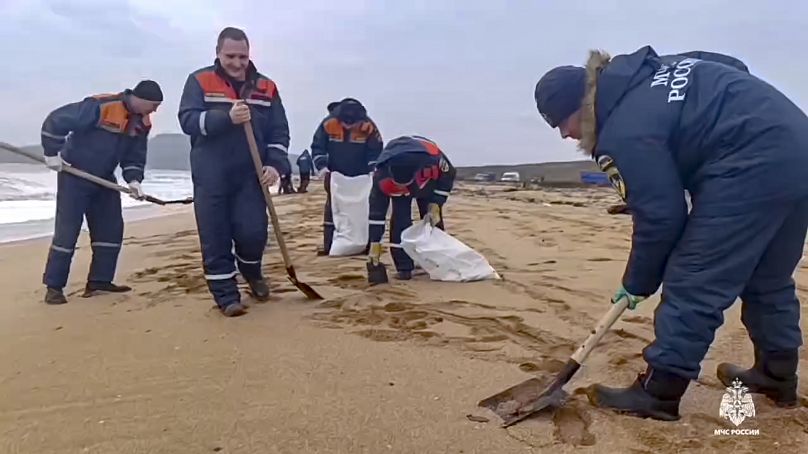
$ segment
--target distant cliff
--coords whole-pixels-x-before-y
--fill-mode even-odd
[[[158,134],[150,139],[147,164],[147,168],[167,170],[190,170],[190,142],[188,136],[181,134]],[[29,159],[0,149],[0,163],[34,163]],[[20,147],[39,156],[43,154],[42,148],[39,144]],[[299,155],[290,153],[289,158],[294,172],[297,172],[296,161]]]

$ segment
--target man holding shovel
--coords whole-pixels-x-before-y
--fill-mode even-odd
[[[592,404],[643,417],[665,420],[678,420],[680,398],[700,371],[700,365],[723,319],[723,313],[739,296],[742,301],[742,320],[755,347],[755,361],[751,370],[725,363],[718,365],[717,376],[726,387],[737,378],[754,393],[763,393],[781,407],[796,407],[798,350],[801,345],[800,308],[792,275],[802,255],[808,222],[808,117],[777,89],[749,74],[745,66],[731,57],[705,52],[660,56],[648,45],[628,55],[611,56],[593,50],[586,67],[562,66],[547,72],[537,84],[535,94],[538,110],[551,127],[558,128],[562,137],[578,139],[581,149],[601,166],[631,211],[634,224],[631,251],[622,282],[612,301],[626,301],[631,309],[663,287],[654,322],[656,339],[643,351],[648,368],[627,388],[592,387],[587,394]],[[692,197],[692,209],[688,215],[684,190]]]
[[[249,58],[249,42],[243,30],[227,27],[218,36],[215,64],[193,72],[187,79],[180,103],[178,115],[182,130],[192,138],[191,163],[194,186],[194,208],[202,251],[204,273],[209,289],[222,313],[227,316],[237,316],[246,313],[237,285],[236,276],[239,271],[247,282],[254,297],[260,301],[268,300],[270,290],[261,272],[262,256],[268,240],[268,219],[262,185],[268,186],[278,181],[279,175],[290,172],[287,152],[289,137],[287,118],[275,83],[257,70]],[[251,122],[263,165],[263,174],[259,184],[244,128],[245,122]]]
[[[385,218],[392,198],[391,230],[390,235],[391,253],[399,280],[410,280],[414,266],[413,261],[400,246],[401,233],[412,224],[412,200],[416,200],[421,218],[427,218],[432,226],[443,229],[442,208],[448,198],[453,187],[456,171],[446,156],[432,140],[419,136],[403,136],[390,141],[377,159],[370,198],[369,227],[370,247],[367,266],[369,284],[379,284],[387,281],[386,272],[380,258],[382,250],[381,241],[385,228]]]
[[[129,292],[131,287],[112,283],[123,238],[124,223],[119,193],[60,170],[67,165],[115,183],[114,169],[120,165],[124,180],[128,183],[131,196],[140,200],[145,196],[141,187],[146,161],[148,137],[151,126],[149,115],[157,109],[164,97],[159,86],[155,81],[143,80],[133,89],[127,89],[120,93],[91,96],[80,101],[62,106],[50,113],[44,121],[41,130],[41,141],[44,151],[46,167],[58,171],[55,229],[43,277],[47,289],[44,301],[48,304],[67,304],[63,289],[67,282],[75,247],[85,215],[91,239],[92,260],[83,297],[87,297],[99,292]]]

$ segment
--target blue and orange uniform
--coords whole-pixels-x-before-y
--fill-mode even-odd
[[[564,108],[569,115],[557,115],[561,102],[578,108],[580,146],[605,172],[633,215],[631,248],[620,287],[612,301],[627,301],[630,308],[662,289],[654,321],[655,340],[642,351],[647,368],[629,388],[593,387],[588,396],[596,405],[659,419],[678,420],[680,399],[701,371],[701,364],[728,309],[739,297],[742,301],[741,317],[755,348],[755,364],[749,371],[729,363],[719,364],[716,374],[726,387],[738,377],[751,392],[762,392],[784,407],[797,405],[797,370],[803,338],[800,325],[800,307],[792,275],[803,255],[808,220],[808,117],[797,105],[768,83],[751,74],[745,64],[730,56],[709,52],[661,55],[648,45],[629,54],[614,56],[592,50],[587,66],[554,68],[536,85],[537,108],[552,126],[566,127],[574,109]],[[689,213],[684,191],[690,194],[692,206]]]
[[[434,141],[421,136],[414,135],[395,138],[388,143],[376,161],[370,198],[369,223],[369,236],[371,244],[381,242],[385,229],[385,218],[392,199],[392,210],[390,230],[390,241],[391,253],[396,269],[401,277],[408,277],[414,266],[413,261],[400,246],[401,233],[412,224],[412,200],[416,201],[422,219],[433,210],[432,214],[436,219],[435,227],[444,229],[443,208],[453,188],[456,170],[447,157]]]
[[[313,165],[317,174],[321,175],[325,172],[336,172],[348,177],[370,174],[373,170],[373,163],[382,151],[383,141],[377,125],[368,117],[365,107],[354,98],[346,98],[338,103],[329,105],[330,114],[320,123],[314,135],[311,147]],[[325,186],[327,194],[324,210],[323,223],[323,253],[327,255],[333,238],[334,226],[330,198],[330,179],[326,173]]]
[[[120,165],[124,180],[128,183],[143,181],[146,162],[148,135],[152,126],[149,117],[133,113],[128,106],[127,101],[132,92],[128,89],[119,93],[94,95],[58,108],[50,113],[44,121],[41,130],[41,142],[46,157],[60,156],[71,166],[117,184],[114,171]],[[116,273],[117,262],[122,243],[124,226],[120,193],[64,172],[58,172],[57,179],[55,229],[42,282],[50,289],[61,291],[66,285],[75,247],[85,215],[91,240],[92,258],[87,283],[111,283]]]
[[[194,208],[202,252],[204,273],[209,289],[221,310],[241,300],[235,277],[239,271],[250,284],[263,280],[261,268],[262,256],[268,240],[268,217],[262,189],[255,171],[243,125],[233,123],[228,113],[235,101],[241,100],[250,107],[252,124],[263,165],[273,167],[282,175],[288,173],[290,165],[288,161],[289,130],[285,111],[276,85],[272,80],[258,72],[252,62],[249,63],[246,80],[239,82],[227,76],[217,59],[214,65],[197,70],[187,77],[180,103],[178,117],[183,132],[190,136],[192,149],[190,157],[194,191]]]

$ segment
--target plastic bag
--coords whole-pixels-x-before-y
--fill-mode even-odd
[[[330,191],[332,214],[334,225],[334,234],[329,252],[329,256],[347,256],[361,254],[367,246],[369,237],[369,198],[372,187],[372,178],[369,174],[352,177],[348,177],[337,172],[330,172]]]
[[[427,220],[423,220],[402,231],[400,246],[417,264],[427,272],[432,280],[463,282],[475,281],[489,279],[501,279],[498,274],[483,256],[463,243],[442,230],[431,226]]]

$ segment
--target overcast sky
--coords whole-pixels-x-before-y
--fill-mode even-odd
[[[38,142],[42,119],[54,108],[94,93],[119,91],[144,78],[156,79],[167,97],[154,119],[154,133],[178,132],[177,107],[187,73],[213,63],[216,34],[225,26],[243,27],[251,40],[251,56],[259,70],[276,81],[287,111],[292,138],[290,152],[309,148],[315,128],[326,113],[326,103],[349,96],[363,101],[386,141],[402,134],[416,133],[435,139],[455,163],[462,165],[570,160],[581,158],[571,141],[564,141],[539,118],[532,96],[535,83],[545,71],[559,64],[583,64],[589,48],[601,48],[614,54],[629,53],[648,43],[661,53],[706,50],[728,53],[742,59],[754,73],[781,89],[805,110],[808,105],[804,51],[808,40],[808,2],[716,1],[685,0],[658,2],[639,1],[437,0],[227,0],[0,0],[0,56],[5,60],[0,75],[0,140],[22,145]]]

